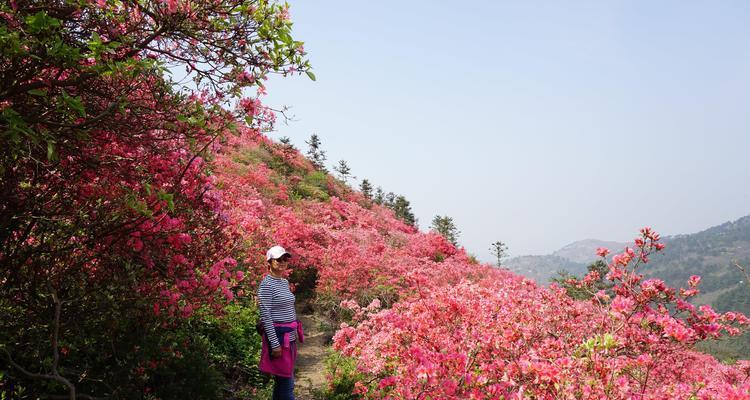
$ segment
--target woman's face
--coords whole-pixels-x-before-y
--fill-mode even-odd
[[[286,272],[288,265],[288,256],[285,255],[281,257],[272,261],[271,265],[271,269],[272,269],[274,273],[281,274],[285,272]]]

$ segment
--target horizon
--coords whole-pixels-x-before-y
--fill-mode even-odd
[[[346,159],[354,175],[408,198],[421,230],[428,230],[434,215],[450,215],[461,232],[459,243],[481,260],[490,263],[489,244],[499,239],[509,246],[509,256],[548,254],[585,236],[620,242],[633,240],[642,226],[650,226],[665,236],[699,231],[749,214],[750,189],[736,183],[750,179],[745,163],[750,118],[745,107],[750,101],[750,29],[745,22],[750,15],[750,4],[739,2],[707,4],[697,2],[637,3],[519,4],[473,3],[471,8],[440,7],[434,3],[399,4],[392,2],[347,6],[325,2],[291,4],[295,38],[304,41],[318,81],[303,78],[269,79],[267,105],[289,105],[296,121],[278,124],[272,138],[288,137],[304,154],[310,134],[319,134],[330,165]]]
[[[617,240],[588,237],[588,238],[572,240],[572,241],[562,246],[547,253],[537,254],[521,254],[508,257],[506,258],[509,259],[517,257],[536,256],[544,256],[549,255],[570,245],[587,241],[612,242],[629,244],[633,243],[633,239],[621,240]],[[679,233],[664,234],[657,231],[663,239],[676,238],[678,237],[694,235],[727,223],[735,223],[743,218],[750,217],[750,214],[747,214],[708,226],[695,231]],[[623,249],[609,248],[610,251],[615,252],[622,250]],[[669,245],[665,248],[668,249]]]

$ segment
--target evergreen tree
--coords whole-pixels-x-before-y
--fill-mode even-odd
[[[496,257],[498,267],[501,266],[502,260],[507,254],[508,247],[504,242],[500,241],[495,241],[497,242],[492,243],[490,248],[490,252]]]
[[[389,192],[385,195],[385,199],[384,204],[388,207],[392,209],[394,208],[394,204],[396,199],[396,194],[393,192]]]
[[[373,201],[377,204],[383,205],[385,200],[385,194],[382,188],[383,187],[378,186],[373,197]]]
[[[321,148],[321,142],[317,134],[312,134],[309,141],[306,141],[309,147],[307,154],[310,160],[315,168],[321,171],[327,171],[324,164],[326,160],[325,152]]]
[[[431,229],[436,232],[440,234],[447,240],[456,246],[458,246],[458,237],[460,234],[460,232],[455,225],[452,218],[448,216],[435,216],[432,221]]]
[[[350,177],[351,170],[345,160],[340,160],[337,166],[334,167],[334,169],[339,175],[342,180],[346,183],[348,178]]]
[[[393,203],[393,209],[397,217],[409,225],[416,226],[416,219],[410,208],[410,203],[404,196],[398,195]]]
[[[363,179],[360,185],[360,190],[363,195],[368,199],[371,200],[373,199],[372,186],[369,181],[368,179]]]

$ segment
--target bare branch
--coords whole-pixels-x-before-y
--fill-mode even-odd
[[[750,288],[750,273],[735,260],[734,262],[734,266],[739,269],[742,274],[743,274],[745,278],[745,282]]]

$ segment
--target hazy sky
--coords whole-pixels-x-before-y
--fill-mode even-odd
[[[622,241],[632,239],[640,227],[649,225],[663,234],[691,233],[750,213],[750,22],[750,1],[548,1],[486,2],[390,1],[290,1],[296,39],[304,41],[317,77],[317,83],[302,77],[269,80],[267,104],[292,106],[297,120],[288,126],[280,125],[272,137],[288,136],[303,152],[311,132],[319,134],[331,164],[345,158],[355,175],[408,198],[424,231],[435,214],[452,216],[461,231],[460,243],[483,260],[490,260],[489,244],[498,239],[508,243],[511,255],[549,253],[572,241],[588,238]]]

